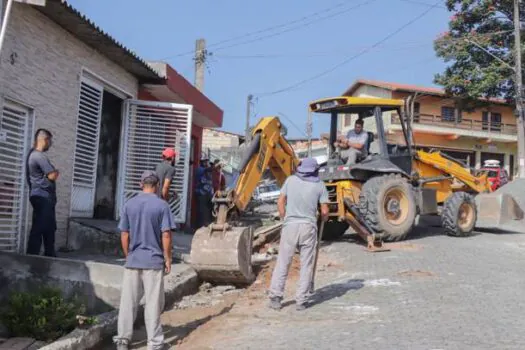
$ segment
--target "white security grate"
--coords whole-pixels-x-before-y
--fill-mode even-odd
[[[71,216],[76,217],[92,217],[94,209],[94,200],[96,189],[96,182],[98,155],[100,126],[103,94],[103,87],[82,77],[80,89],[78,110],[76,138],[73,173],[73,179],[71,199]]]
[[[29,109],[14,103],[4,102],[2,114],[0,118],[0,251],[23,251],[25,240],[23,236],[26,208],[27,204],[25,172],[25,162],[30,146],[32,122]]]
[[[172,147],[177,150],[178,156],[176,167],[177,171],[172,183],[171,191],[175,190],[179,195],[178,199],[169,202],[176,223],[184,223],[186,216],[188,192],[191,128],[192,118],[192,106],[179,104],[133,100],[128,100],[125,107],[126,113],[124,139],[124,162],[120,172],[118,210],[130,198],[137,194],[140,190],[140,176],[144,170],[154,170],[161,160],[162,150],[167,147]]]

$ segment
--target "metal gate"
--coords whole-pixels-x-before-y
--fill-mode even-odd
[[[169,204],[176,223],[182,223],[186,222],[186,215],[188,198],[189,172],[189,163],[191,155],[191,144],[192,106],[180,104],[134,100],[127,100],[125,105],[124,131],[122,149],[123,160],[119,172],[119,192],[117,204],[118,214],[124,202],[140,192],[140,176],[144,170],[154,170],[161,160],[162,150],[167,147],[174,147],[178,154],[176,166],[176,174],[172,182],[171,191],[176,191],[179,195],[177,200],[170,199]]]
[[[103,90],[102,86],[82,77],[79,98],[77,123],[73,173],[73,178],[71,198],[71,216],[76,217],[93,217],[97,169],[101,113],[102,109]]]
[[[25,248],[26,215],[28,202],[26,193],[27,187],[25,179],[25,160],[30,148],[33,121],[31,111],[23,106],[5,101],[0,118],[0,251],[23,252]]]

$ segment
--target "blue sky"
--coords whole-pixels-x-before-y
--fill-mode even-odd
[[[443,71],[444,63],[434,56],[432,42],[437,35],[447,29],[447,22],[450,15],[444,7],[444,1],[426,15],[397,34],[380,46],[349,62],[329,74],[293,89],[275,95],[257,98],[257,94],[280,90],[322,72],[373,45],[427,9],[424,3],[434,5],[436,0],[268,0],[264,1],[210,0],[177,1],[173,0],[70,0],[70,3],[121,42],[146,60],[164,59],[192,83],[194,78],[192,54],[177,56],[194,49],[196,39],[205,38],[212,54],[205,80],[205,92],[224,112],[223,130],[243,132],[245,123],[246,99],[248,94],[256,95],[252,124],[261,116],[283,114],[295,124],[282,117],[291,137],[302,137],[305,131],[308,102],[314,99],[341,94],[356,78],[363,78],[432,86],[434,74]],[[326,116],[314,116],[314,137],[328,130],[329,126]],[[281,27],[220,45],[212,44],[274,26]],[[229,48],[225,46],[247,41],[253,42]],[[261,36],[272,36],[261,40]]]

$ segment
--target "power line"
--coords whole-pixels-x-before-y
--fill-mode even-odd
[[[311,52],[271,53],[264,53],[245,55],[224,55],[218,54],[213,56],[222,59],[250,59],[283,58],[298,58],[296,57],[305,58],[317,57],[334,56],[342,55],[344,56],[348,55],[349,51],[344,52],[339,50],[337,51]],[[421,47],[430,45],[428,41],[422,43],[409,45],[405,46],[395,47],[390,47],[386,46],[376,49],[379,50],[387,50],[394,51],[410,49]],[[351,52],[362,50],[365,47],[361,47],[350,51]]]
[[[248,37],[272,31],[302,22],[303,22],[311,18],[319,16],[325,13],[332,12],[340,7],[344,8],[349,5],[349,1],[345,1],[320,10],[303,17],[284,23],[244,34],[239,36],[234,37],[229,39],[225,39],[215,43],[208,45],[208,49],[214,47]],[[192,50],[162,58],[161,60],[164,60],[176,57],[184,56],[189,55],[195,52]],[[350,9],[354,9],[356,6],[353,6],[349,9],[347,9],[336,13],[332,15],[336,15],[348,12]],[[323,19],[332,18],[330,17],[324,17],[320,19],[315,20],[318,21]],[[370,2],[377,0],[370,0],[364,3],[366,4]],[[356,7],[362,6],[364,4],[360,4]],[[295,29],[301,28],[300,26]],[[286,32],[291,30],[287,30]]]
[[[290,118],[283,113],[282,112],[278,112],[278,115],[283,117],[297,130],[303,135],[306,137],[308,137],[309,136],[290,119],[292,118]]]
[[[270,38],[282,35],[286,33],[310,26],[310,25],[324,20],[333,18],[342,15],[365,5],[367,5],[378,0],[368,0],[361,3],[339,12],[334,13],[323,17],[317,18],[305,23],[303,23],[294,27],[288,28],[278,32],[269,34],[229,45],[216,48],[214,52],[227,49],[260,41]]]
[[[364,49],[359,53],[348,58],[336,65],[311,77],[302,80],[287,87],[272,92],[266,93],[256,94],[261,97],[264,96],[269,96],[277,94],[293,89],[324,76],[334,71],[366,53],[385,42],[389,39],[427,14],[435,7],[430,7],[417,16],[412,19],[403,25],[380,40],[368,48]],[[440,3],[438,0],[435,4],[436,5]]]
[[[445,6],[437,5],[433,5],[423,1],[413,0],[399,0],[401,1],[414,4],[430,7],[440,8],[443,9],[447,10],[449,9]]]

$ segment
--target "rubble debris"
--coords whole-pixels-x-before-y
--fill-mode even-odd
[[[222,303],[224,297],[234,294],[240,294],[244,289],[238,289],[232,285],[224,285],[214,286],[211,284],[206,282],[201,285],[197,294],[191,295],[186,296],[180,301],[174,305],[174,309],[186,309],[196,307],[212,307],[218,305]]]

